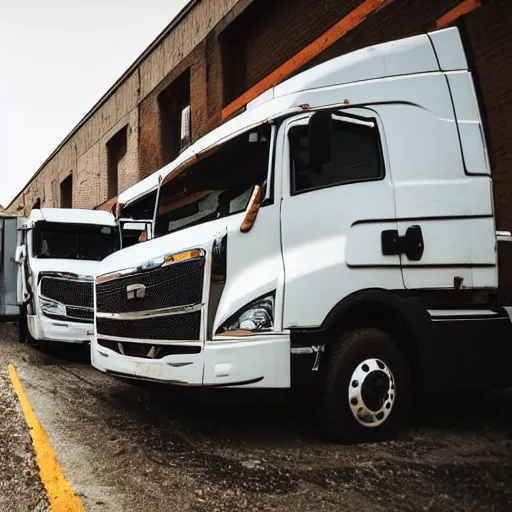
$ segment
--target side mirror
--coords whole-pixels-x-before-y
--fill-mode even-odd
[[[16,247],[15,256],[15,261],[16,263],[21,265],[25,256],[26,252],[26,247],[25,245],[21,245]]]
[[[310,118],[308,135],[309,141],[309,155],[311,172],[315,174],[320,174],[323,166],[331,161],[331,141],[332,119],[331,113],[327,111],[318,111]]]
[[[257,184],[254,189],[248,205],[246,211],[244,219],[240,227],[240,231],[244,233],[250,231],[254,224],[260,208],[261,204],[261,187]]]

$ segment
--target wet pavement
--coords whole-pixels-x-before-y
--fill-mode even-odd
[[[290,397],[223,390],[187,390],[120,380],[101,374],[90,367],[87,348],[72,346],[60,346],[44,349],[18,345],[12,328],[0,326],[0,370],[5,373],[9,361],[15,365],[31,404],[46,431],[69,480],[80,496],[87,511],[181,511],[266,510],[321,511],[386,510],[512,510],[512,390],[433,397],[415,402],[407,430],[397,439],[380,444],[341,446],[323,441],[314,420],[314,408],[308,398],[299,394]]]

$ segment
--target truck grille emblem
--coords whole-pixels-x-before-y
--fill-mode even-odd
[[[127,299],[130,300],[139,299],[143,299],[145,296],[146,289],[145,285],[141,284],[133,284],[126,287],[127,295]]]

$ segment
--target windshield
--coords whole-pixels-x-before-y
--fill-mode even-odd
[[[267,178],[270,144],[270,125],[264,125],[255,130],[241,135],[221,146],[207,157],[199,160],[181,174],[162,186],[155,228],[155,236],[177,231],[192,226],[245,211],[248,205],[255,185],[263,186]]]
[[[118,249],[118,239],[117,228],[110,226],[84,225],[49,223],[44,222],[36,225],[33,234],[33,256],[41,258],[74,259],[100,261]]]

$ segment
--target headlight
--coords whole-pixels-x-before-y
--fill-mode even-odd
[[[50,301],[46,299],[41,299],[41,308],[42,312],[48,315],[66,316],[66,308],[63,304],[56,302]]]
[[[229,331],[242,331],[259,332],[272,331],[274,326],[273,324],[274,306],[274,296],[270,295],[256,300],[248,306],[238,312],[229,319],[218,329],[217,334],[228,334]]]

